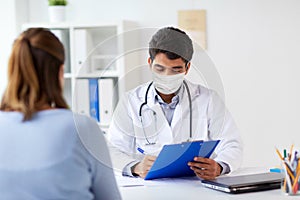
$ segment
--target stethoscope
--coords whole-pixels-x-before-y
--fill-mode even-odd
[[[145,100],[140,106],[139,111],[139,115],[142,126],[144,136],[147,143],[145,144],[148,145],[154,145],[157,143],[155,142],[150,142],[147,136],[145,131],[143,122],[142,117],[142,110],[143,106],[147,105],[148,91],[149,93],[150,88],[153,83],[152,81],[148,86],[145,95]],[[190,132],[188,141],[191,141],[192,137],[192,104],[190,92],[189,88],[185,80],[184,79],[183,83],[187,91],[188,95],[189,102],[189,106],[190,120],[189,119],[190,125]],[[152,111],[155,118],[155,125],[156,123],[156,113],[153,109]]]

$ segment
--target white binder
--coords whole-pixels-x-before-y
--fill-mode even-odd
[[[75,86],[74,98],[75,108],[75,112],[85,115],[90,116],[89,111],[90,111],[89,100],[89,80],[87,79],[76,79]]]
[[[89,72],[90,69],[88,57],[88,53],[90,49],[90,40],[91,40],[87,30],[83,29],[77,29],[75,30],[74,31],[74,41],[75,39],[74,45],[75,65],[75,72],[81,74],[85,74],[83,73]]]
[[[100,124],[106,126],[108,126],[110,123],[112,118],[114,101],[114,87],[113,80],[112,78],[108,78],[106,79],[100,79],[98,80],[99,94],[99,99],[100,119]]]

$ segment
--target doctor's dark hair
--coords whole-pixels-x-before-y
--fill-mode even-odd
[[[187,34],[183,31],[177,28],[171,27],[166,27],[157,31],[152,37],[149,43],[149,52],[150,58],[152,61],[154,60],[156,55],[160,53],[164,53],[170,60],[181,58],[186,64],[192,59],[193,51],[193,46],[192,41]]]
[[[23,113],[24,115],[23,121],[30,120],[34,114],[46,104],[52,107],[61,108],[69,108],[63,97],[62,90],[63,90],[59,78],[59,73],[65,58],[64,47],[57,37],[47,29],[43,28],[31,28],[20,34],[20,35],[14,42],[8,65],[8,83],[1,102],[0,110],[7,111],[18,111]]]

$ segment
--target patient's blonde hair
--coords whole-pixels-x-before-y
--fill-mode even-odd
[[[65,59],[64,48],[62,44],[55,35],[45,28],[30,28],[22,33],[14,42],[8,65],[8,83],[1,102],[0,110],[7,111],[21,111],[24,115],[23,121],[31,119],[34,114],[46,104],[53,107],[60,108],[69,108],[63,97],[62,90],[59,78],[59,74],[60,68],[63,64]]]

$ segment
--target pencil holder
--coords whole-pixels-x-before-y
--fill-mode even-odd
[[[281,189],[284,194],[293,196],[296,195],[300,195],[299,186],[300,188],[299,179],[299,171],[294,170],[292,165],[291,164],[291,163],[286,160],[282,160],[282,166],[284,178],[281,184]]]

